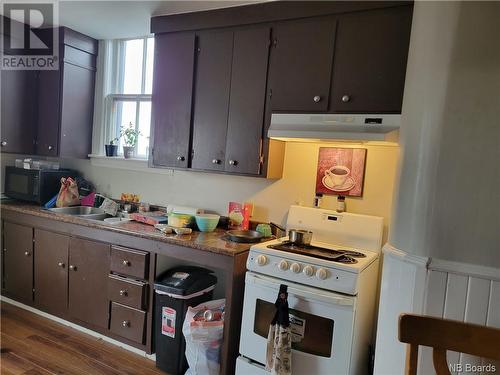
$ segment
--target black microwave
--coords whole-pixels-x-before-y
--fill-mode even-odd
[[[39,170],[19,168],[11,166],[6,166],[5,175],[5,179],[4,194],[12,198],[28,201],[35,202],[41,205],[45,204],[59,192],[61,184],[61,177],[67,177],[76,178],[80,174],[76,171],[68,169],[61,169],[57,170],[51,169],[41,169]]]

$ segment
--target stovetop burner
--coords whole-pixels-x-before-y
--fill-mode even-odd
[[[287,241],[273,245],[269,245],[266,247],[287,252],[309,256],[320,259],[328,260],[340,263],[349,264],[354,264],[358,262],[355,258],[362,258],[367,256],[360,252],[347,250],[335,249],[330,249],[309,245],[297,245],[288,241]]]

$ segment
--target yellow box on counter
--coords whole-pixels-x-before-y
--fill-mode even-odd
[[[187,214],[181,214],[172,212],[168,214],[168,225],[173,227],[184,228],[191,227],[194,222],[194,216]]]

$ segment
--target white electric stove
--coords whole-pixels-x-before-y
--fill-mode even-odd
[[[269,374],[264,368],[268,328],[275,311],[274,304],[281,284],[287,285],[292,327],[297,341],[292,346],[292,373],[297,375],[308,374],[357,374],[366,373],[369,359],[369,347],[372,342],[375,303],[378,274],[378,260],[382,242],[383,218],[297,206],[291,206],[286,225],[287,229],[304,229],[314,232],[310,246],[298,246],[291,244],[284,238],[262,243],[252,246],[247,262],[247,269],[240,348],[240,356],[237,361],[237,375]]]

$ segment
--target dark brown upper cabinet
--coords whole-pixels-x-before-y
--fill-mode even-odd
[[[408,51],[413,3],[405,2],[299,2],[292,5],[286,2],[182,15],[153,18],[152,31],[157,32],[153,98],[154,139],[153,146],[153,165],[277,178],[281,177],[284,149],[282,142],[268,139],[267,134],[272,112],[313,113],[400,113]],[[281,12],[269,12],[271,8]]]
[[[339,18],[336,38],[330,111],[337,113],[401,113],[404,86],[412,17],[412,6],[407,6],[397,7],[343,15]]]
[[[223,171],[230,173],[257,175],[261,174],[263,130],[270,38],[270,27],[246,27],[198,33],[193,128],[193,157],[191,166],[195,169]]]
[[[270,27],[253,27],[234,31],[234,44],[231,75],[231,82],[225,156],[225,171],[229,172],[256,175],[262,174],[263,154],[263,127],[266,96],[267,72],[268,68]]]
[[[32,154],[34,150],[36,107],[36,84],[37,72],[25,70],[2,70],[0,79],[1,83],[1,152],[28,154]]]
[[[96,40],[67,28],[61,27],[59,31],[59,70],[7,71],[1,71],[1,152],[5,152],[81,158],[86,158],[91,151],[97,44]],[[44,38],[44,30],[40,30],[39,37]]]
[[[34,268],[34,279],[35,291],[34,295],[35,305],[45,311],[61,316],[67,312],[68,296],[68,265],[69,243],[69,236],[38,229],[35,229],[35,253],[41,255],[35,257]]]
[[[214,170],[224,171],[225,166],[225,153],[229,98],[231,86],[231,73],[233,46],[233,30],[225,31],[210,31],[197,34],[197,55],[195,79],[195,88],[193,118],[193,154],[191,164],[193,169]]]
[[[258,175],[262,173],[263,128],[270,40],[270,26],[215,30],[193,33],[156,35],[155,76],[153,94],[153,166],[188,167],[198,170],[207,170],[250,175]]]
[[[109,319],[109,302],[107,296],[107,288],[108,276],[110,269],[110,245],[98,242],[75,238],[71,238],[69,248],[69,260],[68,270],[69,276],[68,307],[69,315],[76,319],[101,328],[107,328]]]
[[[97,48],[97,41],[89,37],[66,28],[59,28],[60,39],[59,52],[60,57],[59,70],[51,71],[40,71],[38,83],[38,114],[36,144],[36,155],[86,158],[91,151],[93,114]]]
[[[154,79],[152,101],[152,149],[151,162],[153,166],[187,168],[190,156],[191,116],[195,45],[195,32],[186,33],[164,34],[155,34]]]
[[[16,298],[25,303],[31,303],[33,297],[33,228],[9,222],[4,222],[3,233],[3,290],[9,295]]]
[[[332,17],[317,17],[304,20],[280,22],[273,26],[273,46],[270,62],[270,83],[271,107],[273,111],[319,112],[328,110],[332,65],[334,50],[336,20]]]

